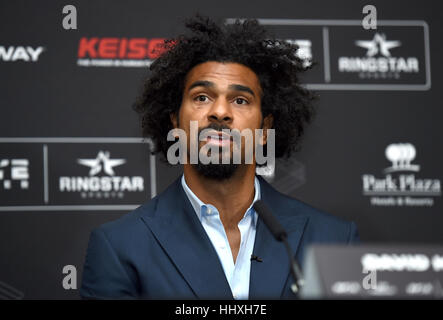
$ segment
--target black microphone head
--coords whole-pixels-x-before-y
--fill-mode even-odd
[[[279,222],[274,216],[264,202],[260,200],[259,200],[254,203],[253,207],[254,209],[265,224],[271,232],[277,241],[283,241],[286,237],[287,239],[287,233]]]

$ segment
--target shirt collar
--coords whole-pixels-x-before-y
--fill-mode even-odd
[[[202,209],[206,210],[207,207],[213,205],[203,203],[193,192],[186,183],[185,178],[183,173],[181,181],[182,186],[190,202],[200,221],[202,220]],[[254,198],[251,204],[246,211],[244,215],[250,214],[252,215],[254,227],[257,222],[257,215],[253,207],[255,202],[261,199],[260,185],[259,181],[256,176],[254,179],[254,185],[255,193]]]

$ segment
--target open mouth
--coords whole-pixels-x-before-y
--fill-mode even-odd
[[[209,135],[208,136],[206,142],[208,143],[217,145],[222,146],[230,144],[232,140],[232,138],[230,135],[220,132],[214,132]]]

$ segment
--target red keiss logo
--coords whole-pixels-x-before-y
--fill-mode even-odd
[[[97,37],[82,37],[79,42],[77,65],[84,67],[146,67],[150,65],[154,59],[160,56],[167,49],[163,46],[165,38],[127,38],[105,37],[101,38]]]

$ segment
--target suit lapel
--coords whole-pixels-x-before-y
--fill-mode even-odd
[[[250,286],[249,299],[277,298],[281,296],[290,271],[287,253],[283,243],[276,241],[261,219],[258,219],[255,243],[254,245],[253,254],[261,258],[263,262],[251,261]],[[262,199],[269,207],[288,233],[288,239],[295,256],[302,238],[302,236],[309,217],[298,214],[289,207],[283,204],[288,202],[267,183],[264,179],[260,178],[260,182]]]
[[[178,178],[158,199],[158,204],[154,215],[143,215],[142,218],[157,240],[170,258],[192,290],[197,298],[212,299],[233,299],[231,291],[218,256],[185,193]]]

